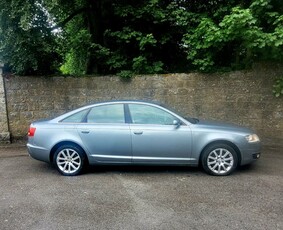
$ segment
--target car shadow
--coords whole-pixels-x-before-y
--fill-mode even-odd
[[[240,173],[252,173],[257,171],[258,165],[256,164],[247,164],[249,165],[238,166],[235,172],[234,172],[235,174]]]
[[[203,175],[210,176],[206,173],[205,173],[201,166],[196,167],[182,166],[147,166],[139,165],[135,166],[131,165],[131,166],[127,165],[123,166],[119,165],[91,165],[93,166],[89,166],[85,169],[84,174],[98,174],[108,173],[131,174],[141,174],[145,173],[158,174],[172,174],[170,173],[177,174],[188,174],[197,176],[198,175]],[[257,166],[254,164],[250,164],[248,165],[240,166],[230,175],[228,176],[235,176],[241,174],[246,174],[253,173],[257,172]]]
[[[131,173],[137,174],[150,173],[154,174],[154,173],[158,174],[163,173],[174,173],[174,174],[178,173],[183,174],[183,173],[198,174],[204,174],[204,173],[200,167],[177,166],[152,166],[134,165],[136,166],[130,165],[91,165],[93,166],[88,166],[85,171],[85,173],[89,174],[96,173],[94,174],[101,173],[110,173],[129,174],[133,174]]]
[[[198,176],[208,175],[205,173],[201,166],[196,167],[184,166],[157,166],[151,165],[153,166],[137,165],[89,165],[84,169],[82,174],[104,174],[108,173],[121,174],[149,174],[147,173],[154,174],[188,174]],[[55,174],[59,174],[54,164],[49,164],[41,162],[33,168],[38,172],[44,173],[48,171],[50,173]],[[230,175],[239,175],[243,173],[246,174],[258,172],[256,164],[248,164],[250,165],[238,166],[237,169]]]

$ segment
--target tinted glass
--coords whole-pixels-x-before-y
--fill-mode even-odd
[[[129,103],[129,108],[133,124],[151,124],[168,125],[172,125],[174,120],[177,120],[174,116],[167,112],[158,108],[146,105],[130,104]]]
[[[68,117],[61,121],[63,122],[74,123],[78,123],[82,122],[84,118],[89,110],[87,109],[82,111],[81,111],[72,115]]]
[[[124,112],[124,108],[123,104],[115,104],[113,105],[105,105],[94,107],[91,109],[87,117],[87,122],[90,123],[125,123]]]

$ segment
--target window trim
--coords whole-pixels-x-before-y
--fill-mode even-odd
[[[129,107],[127,103],[124,103],[124,109],[125,123],[128,124],[132,124],[132,118],[130,112]]]

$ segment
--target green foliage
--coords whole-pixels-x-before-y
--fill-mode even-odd
[[[133,61],[132,70],[133,68],[134,73],[142,73],[146,74],[153,73],[158,73],[162,72],[163,63],[161,61],[153,62],[151,65],[146,58],[147,57],[140,56],[133,59]]]
[[[67,74],[76,75],[86,74],[87,64],[87,63],[89,56],[89,52],[91,48],[90,34],[89,34],[87,30],[80,30],[76,33],[71,35],[69,40],[69,44],[66,44],[66,47],[69,47],[69,49],[65,51],[64,63],[60,68],[60,69],[63,74]],[[60,41],[64,43],[64,40]]]
[[[282,96],[283,94],[283,76],[279,77],[276,79],[275,85],[274,83],[273,87],[273,92],[276,97]]]
[[[192,0],[188,1],[180,0],[98,0],[94,1],[90,0],[0,0],[0,59],[14,72],[18,74],[48,74],[60,71],[65,74],[79,75],[88,74],[117,74],[126,80],[136,74],[147,74],[173,72],[185,72],[196,70],[207,72],[224,69],[234,69],[245,68],[257,61],[264,60],[283,61],[283,9],[282,0],[247,0],[243,1],[229,0]],[[276,84],[276,90],[281,88],[281,84]]]
[[[133,72],[129,70],[123,70],[117,74],[118,76],[125,80],[129,80],[133,75]]]
[[[36,4],[32,1],[24,0],[26,1],[10,0],[6,1],[0,0],[0,57],[1,61],[8,65],[13,72],[20,74],[46,74],[54,72],[58,68],[59,55],[55,52],[56,46],[55,38],[50,31],[49,28],[48,16],[39,3]]]
[[[129,21],[132,23],[120,23],[121,29],[107,29],[104,34],[106,43],[111,40],[112,47],[112,51],[106,63],[112,65],[107,68],[117,72],[121,71],[119,75],[125,76],[124,70],[127,69],[126,73],[132,72],[126,75],[153,73],[159,73],[164,71],[163,67],[164,63],[162,60],[160,49],[166,44],[170,43],[170,36],[167,34],[161,35],[157,29],[160,25],[164,23],[166,9],[160,8],[159,3],[161,1],[149,1],[144,3],[138,2],[139,8],[132,4],[125,5],[116,3],[115,8],[115,16],[127,22]],[[117,61],[114,64],[113,60]],[[167,52],[164,50],[163,54]]]
[[[248,9],[237,6],[232,8],[230,14],[225,15],[221,21],[217,23],[211,18],[203,18],[195,29],[185,34],[183,40],[187,53],[187,59],[193,63],[197,68],[203,71],[210,71],[217,67],[224,67],[226,57],[228,61],[226,65],[244,67],[250,64],[254,61],[265,59],[282,60],[283,55],[283,26],[282,15],[277,12],[270,10],[274,10],[269,0],[254,0]],[[230,55],[224,52],[226,50],[230,51]]]

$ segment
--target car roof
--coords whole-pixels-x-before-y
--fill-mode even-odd
[[[141,100],[137,100],[129,99],[131,100],[124,99],[122,100],[110,100],[102,101],[98,102],[90,103],[87,105],[85,106],[92,105],[104,104],[113,103],[145,103],[157,105],[161,106],[165,106],[166,109],[166,106],[162,103],[157,101]]]

